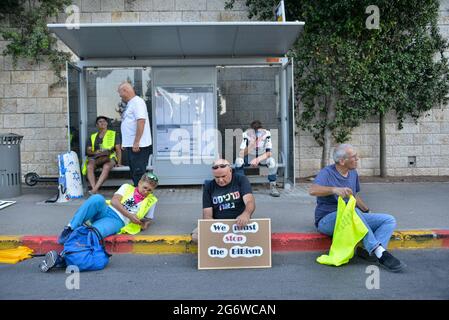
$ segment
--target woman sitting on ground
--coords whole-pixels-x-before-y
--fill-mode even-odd
[[[96,228],[103,238],[120,233],[137,234],[142,230],[146,230],[149,226],[154,217],[154,212],[157,200],[153,193],[158,184],[158,177],[152,173],[145,173],[141,178],[136,188],[129,184],[123,184],[115,193],[110,201],[106,201],[102,195],[97,194],[92,196],[78,209],[70,222],[64,229],[58,239],[58,244],[64,244],[74,230],[90,220],[92,227]],[[59,263],[61,259],[56,251],[51,251],[46,254],[46,259],[39,265],[41,272],[46,272]]]

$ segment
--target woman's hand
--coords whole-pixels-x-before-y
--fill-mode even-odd
[[[129,217],[130,221],[133,223],[141,226],[142,224],[142,223],[135,215],[131,214]]]

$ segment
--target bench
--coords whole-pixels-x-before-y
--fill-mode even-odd
[[[246,176],[247,176],[251,183],[265,183],[267,182],[266,178],[268,174],[268,168],[266,164],[262,165],[260,165],[257,167],[244,166],[244,172]],[[281,176],[283,177],[284,175],[283,171],[285,167],[285,158],[282,152],[279,152],[279,160],[277,164],[278,170],[278,177]],[[234,169],[235,169],[235,163],[230,166]],[[261,174],[264,173],[260,171],[266,171],[266,174]],[[284,182],[282,180],[278,180],[278,182],[280,181]]]
[[[130,171],[130,167],[128,166],[122,166],[118,167],[113,167],[111,170],[111,172],[128,172]],[[153,159],[152,154],[150,154],[148,162],[147,171],[153,171]],[[102,168],[97,168],[95,171],[95,172],[100,173],[102,170]]]

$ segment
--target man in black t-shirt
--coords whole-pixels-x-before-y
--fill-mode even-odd
[[[245,226],[250,220],[252,215],[255,210],[255,200],[253,195],[251,186],[247,177],[233,173],[229,162],[224,159],[217,159],[212,166],[212,172],[214,179],[210,181],[206,180],[203,189],[203,219],[236,219],[237,226]],[[192,241],[196,243],[198,240],[198,231],[196,228],[192,233]]]

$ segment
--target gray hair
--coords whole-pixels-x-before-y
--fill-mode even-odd
[[[340,159],[341,160],[347,159],[347,150],[349,149],[353,149],[353,146],[350,144],[340,144],[335,147],[333,154],[333,159],[335,163],[339,163]]]

